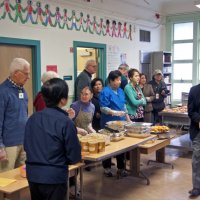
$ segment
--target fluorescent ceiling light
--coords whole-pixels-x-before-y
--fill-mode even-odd
[[[194,1],[195,6],[199,8],[200,8],[200,0],[195,0],[197,1]]]

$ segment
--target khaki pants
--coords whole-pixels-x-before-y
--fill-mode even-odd
[[[8,160],[0,162],[0,172],[7,171],[18,167],[24,164],[25,164],[26,156],[26,154],[24,150],[23,145],[17,145],[19,146],[7,147],[5,149],[7,154],[7,158]]]

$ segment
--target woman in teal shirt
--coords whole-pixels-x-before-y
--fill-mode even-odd
[[[143,122],[144,120],[144,107],[146,104],[146,100],[139,85],[140,75],[139,71],[136,69],[130,69],[128,72],[128,76],[130,80],[130,82],[126,85],[124,90],[126,99],[126,105],[128,112],[129,117],[131,121],[138,122]]]

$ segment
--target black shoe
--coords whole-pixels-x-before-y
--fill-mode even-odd
[[[189,191],[190,196],[188,197],[191,199],[193,199],[199,196],[200,194],[200,189],[194,189],[196,188],[192,189],[193,190]]]
[[[107,177],[113,177],[113,175],[110,168],[106,168],[104,171],[104,175]]]
[[[118,169],[117,174],[118,179],[120,177],[127,177],[128,176],[128,172],[124,169]]]

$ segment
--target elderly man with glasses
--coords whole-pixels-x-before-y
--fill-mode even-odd
[[[24,59],[20,58],[16,58],[11,62],[9,70],[10,74],[8,78],[0,85],[0,172],[12,169],[24,164],[25,159],[25,155],[23,147],[24,134],[25,126],[28,116],[28,97],[26,92],[23,87],[26,82],[30,77],[30,64]]]
[[[88,60],[85,65],[85,68],[79,75],[76,79],[75,82],[75,100],[79,100],[80,98],[80,94],[83,88],[87,87],[85,86],[91,87],[90,84],[91,84],[92,74],[95,74],[97,71],[97,64],[95,60]]]

